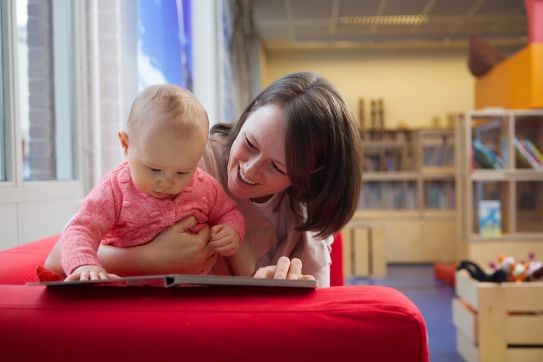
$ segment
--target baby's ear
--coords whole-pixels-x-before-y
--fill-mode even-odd
[[[129,141],[128,136],[128,134],[124,131],[119,131],[118,134],[118,138],[120,142],[121,146],[122,149],[125,155],[126,155],[128,148]]]

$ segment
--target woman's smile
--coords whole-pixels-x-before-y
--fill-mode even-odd
[[[255,185],[258,183],[253,181],[252,181],[247,178],[243,173],[241,169],[241,166],[238,166],[238,174],[240,179],[244,182],[250,185]]]

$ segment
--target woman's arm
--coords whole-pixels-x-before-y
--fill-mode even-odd
[[[191,234],[188,230],[196,225],[196,219],[191,216],[180,221],[159,234],[152,242],[139,246],[127,248],[122,248],[111,246],[101,245],[98,251],[98,257],[101,264],[108,272],[124,276],[131,275],[178,273],[185,273],[198,274],[208,272],[216,260],[217,256],[213,249],[208,245],[209,235],[209,227],[204,228],[197,234]],[[60,265],[60,257],[57,244],[44,264],[46,268],[63,275]]]
[[[213,249],[209,247],[209,227],[204,228],[197,235],[186,231],[196,224],[196,220],[192,215],[189,219],[185,219],[172,226],[161,233],[151,242],[137,247],[125,248],[103,245],[99,248],[98,255],[100,261],[106,270],[111,273],[123,275],[164,274],[170,273],[191,274],[207,273],[215,262],[217,256]]]

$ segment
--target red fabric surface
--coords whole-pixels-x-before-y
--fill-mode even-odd
[[[33,242],[28,243],[12,248],[4,250],[0,252],[0,284],[24,284],[27,282],[36,281],[36,269],[38,265],[43,265],[46,257],[58,238],[58,235],[49,237]]]
[[[50,289],[11,284],[22,284],[36,279],[36,266],[42,263],[57,238],[53,237],[0,252],[0,358],[1,362],[20,361],[54,361],[63,360],[86,361],[166,361],[173,360],[202,361],[293,361],[428,361],[427,334],[423,317],[410,300],[394,289],[375,286],[355,286],[326,288],[314,290],[295,290],[287,288],[240,288],[228,287],[167,289],[155,288],[119,287]]]
[[[343,264],[342,245],[342,236],[341,232],[337,232],[334,236],[334,241],[332,245],[332,249],[331,256],[332,262],[330,270],[330,286],[343,286],[344,284]]]
[[[86,361],[122,360],[131,361],[209,360],[234,361],[332,361],[428,361],[425,323],[416,307],[403,295],[394,289],[375,286],[358,286],[323,288],[314,291],[264,288],[183,288],[174,290],[157,288],[124,288],[120,287],[48,289],[37,287],[0,285],[0,349],[3,361],[42,361],[63,360]]]

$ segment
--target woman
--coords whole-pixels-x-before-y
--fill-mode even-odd
[[[361,182],[361,146],[358,131],[350,108],[340,94],[327,80],[313,73],[295,73],[279,79],[259,94],[245,110],[235,125],[218,124],[212,128],[208,147],[201,162],[201,167],[219,180],[227,192],[238,204],[245,218],[246,230],[245,238],[238,252],[230,257],[217,256],[208,245],[209,231],[205,229],[195,236],[185,231],[195,224],[194,218],[187,218],[159,235],[152,243],[131,248],[100,247],[99,258],[105,268],[117,274],[194,273],[210,271],[215,274],[252,275],[259,277],[292,278],[316,278],[322,288],[329,285],[330,253],[333,233],[345,225],[352,216],[357,206]],[[56,257],[51,256],[45,265],[55,271]]]

